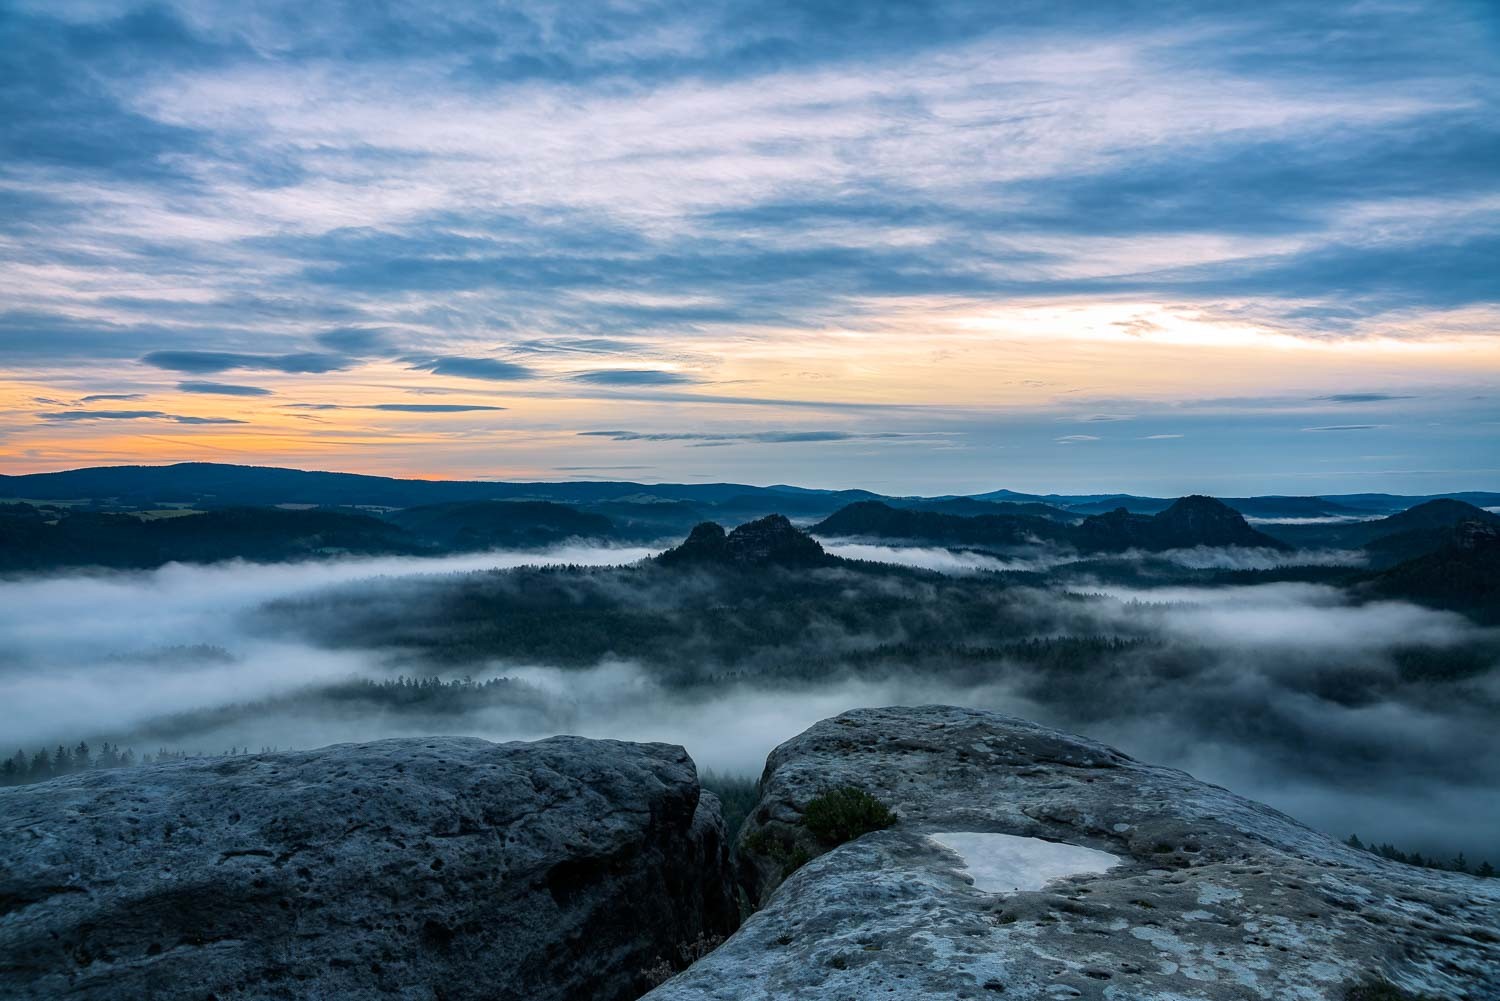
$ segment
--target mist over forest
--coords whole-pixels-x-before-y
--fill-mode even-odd
[[[1300,549],[1271,535],[1247,545],[1148,544],[1151,514],[1132,515],[1127,542],[1080,552],[1078,515],[1060,516],[1052,538],[944,544],[948,523],[930,523],[927,538],[829,535],[808,515],[800,528],[768,518],[744,553],[720,530],[651,541],[579,539],[550,545],[422,555],[332,555],[285,561],[170,562],[150,568],[16,571],[0,582],[1,753],[29,762],[40,748],[108,745],[138,755],[299,748],[401,735],[462,734],[509,741],[565,733],[684,744],[701,767],[722,775],[755,777],[772,747],[819,720],[858,706],[946,703],[999,710],[1087,735],[1263,801],[1340,838],[1352,833],[1439,857],[1500,858],[1500,630],[1485,616],[1389,592],[1394,557],[1340,539],[1333,529],[1374,520],[1329,519]]]

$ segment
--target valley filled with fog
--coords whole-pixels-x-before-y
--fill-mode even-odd
[[[1317,575],[1364,566],[1363,553],[1326,546],[1296,553],[1234,546],[1119,552],[1083,561],[1054,545],[985,549],[824,537],[828,564],[727,569],[705,564],[667,565],[650,559],[662,546],[582,543],[448,555],[166,565],[148,570],[66,570],[14,575],[0,582],[0,732],[4,754],[103,741],[138,754],[301,748],[381,737],[454,733],[511,741],[564,733],[684,744],[702,769],[753,778],[774,745],[850,707],[944,703],[1001,710],[1084,734],[1271,804],[1320,829],[1445,856],[1500,857],[1500,665],[1498,631],[1459,613],[1359,592]]]

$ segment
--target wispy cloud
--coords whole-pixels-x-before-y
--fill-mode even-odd
[[[176,384],[179,390],[185,392],[199,394],[250,397],[258,397],[272,395],[272,391],[264,388],[245,385],[228,384],[206,381],[186,381]]]
[[[409,369],[445,376],[495,381],[517,381],[535,378],[537,373],[524,365],[496,358],[465,356],[434,356],[422,358],[406,358]]]
[[[1373,430],[1389,426],[1378,424],[1348,424],[1346,425],[1332,425],[1305,427],[1300,430],[1306,432],[1340,432]]]
[[[54,422],[126,421],[141,420],[158,420],[191,425],[212,425],[245,424],[242,420],[216,417],[185,416],[150,410],[117,411],[103,410],[74,410],[72,411],[44,412],[36,414],[42,420]]]
[[[697,433],[709,408],[747,407],[774,423],[879,415],[960,422],[971,440],[1037,472],[1055,473],[1054,430],[1158,413],[1133,398],[1191,410],[1199,398],[1274,398],[1283,413],[1395,403],[1429,412],[1400,429],[1455,468],[1485,469],[1484,441],[1443,437],[1467,406],[1450,389],[1497,378],[1500,120],[1490,6],[1476,0],[1300,5],[1149,5],[933,3],[817,6],[726,0],[664,5],[319,5],[296,14],[266,0],[204,5],[123,0],[117,3],[23,3],[6,12],[7,51],[21,61],[0,96],[8,158],[0,194],[0,358],[32,394],[69,402],[96,385],[155,389],[162,370],[201,384],[223,372],[271,373],[267,389],[362,409],[373,385],[412,399],[439,380],[502,385],[517,426],[576,427],[616,421],[603,408],[628,403],[639,426]],[[1185,424],[1196,460],[1230,451],[1267,472],[1306,473],[1316,443],[1264,451],[1248,419],[1237,426]],[[379,463],[494,469],[503,443],[412,436]],[[322,458],[313,429],[289,420],[277,448]],[[98,453],[57,451],[57,435],[27,463]],[[553,461],[527,453],[502,464],[537,471]],[[1057,405],[1070,392],[1131,402]],[[1357,376],[1379,391],[1326,392]]]
[[[648,386],[688,384],[698,381],[692,377],[678,372],[662,370],[636,369],[603,369],[576,373],[570,377],[575,381],[588,384],[607,386]]]
[[[1410,395],[1379,393],[1345,393],[1341,394],[1332,394],[1314,398],[1319,401],[1351,404],[1381,402],[1414,399],[1415,397]]]
[[[474,404],[433,404],[397,403],[363,404],[303,403],[285,404],[283,409],[326,411],[366,410],[404,413],[429,414],[502,411],[508,409],[502,406]]]
[[[870,440],[886,440],[936,437],[930,434],[895,432],[855,432],[828,430],[743,432],[642,432],[623,430],[594,430],[578,432],[581,437],[601,437],[619,441],[732,443],[737,442],[768,443],[801,443]]]
[[[339,371],[353,367],[354,361],[344,356],[317,352],[301,352],[278,355],[268,355],[215,351],[189,350],[162,350],[148,353],[141,358],[142,363],[158,368],[196,374],[209,374],[232,370],[272,371],[295,374],[321,374]]]
[[[470,412],[503,411],[505,407],[489,405],[447,404],[410,404],[388,403],[369,405],[363,409],[393,412],[420,413],[459,413]]]

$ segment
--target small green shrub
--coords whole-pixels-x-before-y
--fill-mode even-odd
[[[759,780],[753,777],[718,773],[705,770],[700,779],[702,788],[715,794],[720,800],[729,841],[734,842],[744,822],[759,800]]]
[[[821,842],[831,846],[841,844],[867,833],[891,827],[898,818],[893,812],[871,794],[854,787],[844,787],[826,792],[810,801],[804,811],[803,822],[808,831]]]
[[[803,866],[812,860],[812,856],[805,847],[797,846],[782,858],[782,878],[786,879]]]
[[[781,867],[781,877],[785,879],[813,858],[804,846],[796,844],[794,838],[786,834],[778,838],[773,836],[765,829],[750,834],[744,841],[743,849],[753,855],[762,855]]]

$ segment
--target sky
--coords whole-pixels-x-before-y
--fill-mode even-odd
[[[661,2],[563,3],[0,0],[0,474],[122,463],[209,460],[441,478],[723,480],[931,494],[995,489],[1227,494],[1500,489],[1500,8],[1490,0],[1275,2]]]

